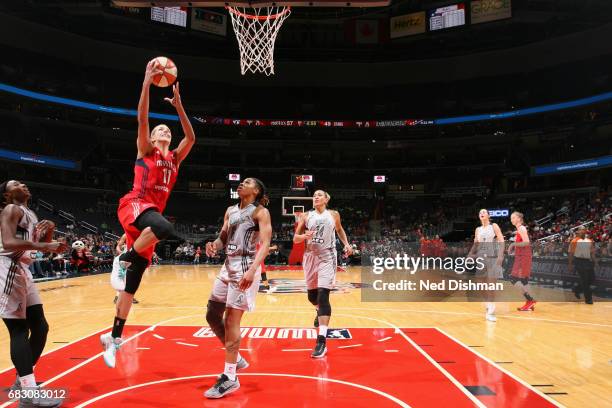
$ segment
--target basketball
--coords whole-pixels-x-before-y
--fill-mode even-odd
[[[161,56],[156,58],[153,60],[158,62],[163,72],[160,74],[153,76],[153,85],[160,87],[167,87],[171,85],[176,81],[178,72],[177,68],[174,62],[170,59],[166,57]]]

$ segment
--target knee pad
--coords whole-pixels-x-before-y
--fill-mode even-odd
[[[151,225],[151,229],[158,240],[163,240],[174,235],[174,229],[172,224],[167,220],[164,217],[163,220],[155,223]]]
[[[318,288],[317,290],[319,310],[318,315],[321,316],[331,316],[331,305],[329,299],[330,289],[322,288]]]
[[[136,220],[134,224],[141,231],[148,227],[150,227],[156,238],[161,241],[175,234],[174,231],[173,225],[156,210],[148,210],[140,215]]]
[[[147,266],[148,262],[145,258],[137,257],[131,264],[128,268],[126,274],[125,292],[134,295],[138,289],[142,279],[142,277]]]
[[[47,333],[49,330],[49,326],[44,315],[43,306],[42,304],[36,304],[38,305],[33,305],[26,308],[26,319],[29,329],[34,332],[41,333]]]
[[[318,305],[318,290],[316,289],[308,289],[307,294],[308,292],[308,299],[314,306]]]

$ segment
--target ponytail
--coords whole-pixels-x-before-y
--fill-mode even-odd
[[[267,194],[266,188],[263,182],[260,180],[256,178],[251,177],[252,181],[253,179],[257,185],[259,189],[259,192],[256,197],[256,201],[257,201],[259,205],[267,206],[269,203],[269,198]]]

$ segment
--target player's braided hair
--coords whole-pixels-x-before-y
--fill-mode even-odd
[[[266,206],[269,204],[269,198],[267,195],[266,188],[263,182],[260,180],[256,178],[252,178],[250,179],[254,180],[257,185],[259,189],[259,192],[256,197],[256,201],[261,205]]]

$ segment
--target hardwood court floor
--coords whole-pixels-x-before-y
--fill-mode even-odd
[[[348,289],[331,297],[333,309],[332,327],[369,328],[435,328],[485,357],[558,403],[570,407],[612,407],[612,303],[598,302],[594,305],[574,302],[538,303],[535,312],[522,313],[515,310],[521,302],[497,304],[497,324],[484,321],[484,306],[480,303],[457,302],[449,303],[362,303],[359,289]],[[146,326],[157,324],[164,326],[186,326],[205,327],[204,310],[218,267],[185,265],[155,267],[147,272],[137,296],[141,303],[133,307],[128,324]],[[46,352],[53,350],[109,327],[114,316],[113,293],[106,274],[39,284],[50,329]],[[246,314],[242,322],[244,327],[311,327],[314,314],[303,293],[259,293],[256,311]],[[0,333],[0,367],[10,367],[8,333],[4,329]],[[268,274],[271,279],[287,279],[286,286],[302,278],[302,273],[293,271],[272,271]],[[359,268],[337,273],[339,283],[360,282]]]

